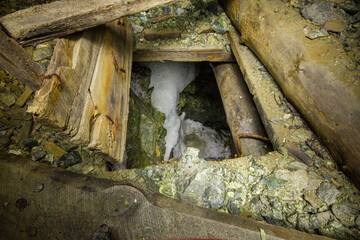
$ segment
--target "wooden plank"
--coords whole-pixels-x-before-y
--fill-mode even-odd
[[[213,68],[221,96],[226,114],[227,121],[232,133],[233,138],[235,145],[238,143],[238,152],[239,156],[247,156],[251,154],[254,154],[258,156],[264,155],[270,151],[271,147],[265,142],[259,139],[253,138],[246,138],[240,137],[240,133],[242,133],[266,137],[267,135],[256,108],[252,99],[252,97],[243,78],[238,65],[229,63],[230,64],[213,64]]]
[[[56,239],[60,240],[77,239],[96,239],[93,234],[100,225],[106,224],[111,232],[112,239],[205,239],[241,239],[256,240],[260,239],[259,229],[264,229],[268,240],[281,239],[293,240],[297,239],[312,240],[324,240],[328,238],[268,224],[254,220],[199,207],[175,200],[160,194],[137,183],[129,181],[115,181],[78,174],[36,162],[17,156],[5,153],[0,153],[0,197],[3,205],[0,209],[0,240],[17,239]]]
[[[34,114],[37,120],[53,127],[63,130],[71,136],[74,142],[102,152],[121,164],[125,148],[127,120],[133,45],[133,35],[130,23],[122,19],[70,37],[59,39],[47,72],[48,77],[43,88],[36,92],[35,99],[28,111]]]
[[[64,36],[72,33],[110,22],[123,16],[131,15],[143,11],[156,7],[162,6],[179,1],[177,0],[109,0],[63,0],[32,7],[4,16],[0,18],[0,23],[12,37],[24,45],[34,44],[33,43],[46,41],[52,38]]]
[[[234,62],[235,60],[234,56],[233,56],[232,52],[228,52],[224,50],[219,51],[218,49],[206,50],[199,51],[196,49],[190,49],[184,50],[176,50],[178,49],[170,50],[155,49],[151,50],[143,50],[137,49],[134,53],[134,61],[140,62],[157,61],[163,61],[167,60],[171,61],[188,62],[200,62],[204,61],[217,62]]]
[[[353,70],[354,63],[346,53],[340,41],[333,36],[311,40],[305,37],[304,27],[311,24],[306,20],[292,7],[288,7],[280,0],[269,1],[259,0],[255,1],[245,0],[241,1],[225,0],[224,5],[226,11],[236,28],[241,32],[243,41],[261,60],[280,86],[288,100],[289,99],[327,146],[340,166],[356,184],[360,188],[360,113],[359,109],[360,103],[360,72]]]
[[[322,158],[335,166],[334,161],[320,142],[310,129],[308,129],[305,123],[297,112],[285,98],[277,84],[257,57],[253,54],[249,48],[241,44],[239,33],[235,30],[229,31],[229,38],[232,49],[252,95],[254,96],[254,101],[258,110],[266,130],[273,145],[274,149],[282,151],[281,147],[287,149],[288,153],[299,160],[307,164],[311,163],[316,158]]]
[[[43,68],[38,63],[34,62],[31,56],[13,39],[9,37],[4,33],[0,26],[0,66],[7,70],[11,74],[31,89],[35,91],[41,88],[42,83],[41,79],[44,73]]]

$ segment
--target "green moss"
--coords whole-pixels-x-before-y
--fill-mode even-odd
[[[127,168],[142,168],[163,161],[165,150],[165,141],[166,131],[163,127],[165,116],[164,114],[154,109],[151,104],[151,88],[149,91],[148,87],[150,83],[150,70],[144,67],[135,66],[132,79],[132,88],[130,91],[129,112],[127,130],[127,141],[126,145],[127,161]]]

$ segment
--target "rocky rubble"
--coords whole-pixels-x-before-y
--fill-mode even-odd
[[[309,166],[297,161],[285,153],[273,152],[261,157],[255,157],[251,156],[219,162],[209,162],[198,157],[198,150],[194,148],[189,148],[184,156],[172,165],[149,166],[132,175],[137,181],[144,182],[149,186],[157,189],[161,193],[172,198],[220,211],[243,216],[290,228],[340,239],[358,239],[360,236],[358,223],[360,206],[360,196],[358,191],[345,179],[343,174],[332,168]]]

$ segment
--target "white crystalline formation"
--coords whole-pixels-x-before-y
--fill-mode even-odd
[[[200,156],[206,158],[217,158],[230,156],[230,151],[228,147],[225,147],[223,140],[215,137],[216,131],[205,127],[200,123],[190,120],[184,120],[184,113],[181,117],[177,115],[177,106],[179,102],[179,95],[187,85],[194,80],[198,73],[195,63],[167,62],[152,62],[146,64],[151,70],[151,82],[149,87],[154,87],[151,97],[151,102],[154,108],[164,113],[166,117],[164,127],[167,131],[167,134],[165,138],[166,144],[166,149],[164,159],[167,162],[173,149],[174,149],[174,157],[180,157],[186,151],[185,136],[192,134],[198,136],[204,144],[203,149],[200,149]]]

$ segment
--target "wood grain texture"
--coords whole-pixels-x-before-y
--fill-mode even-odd
[[[338,39],[332,36],[311,40],[305,37],[304,27],[311,24],[301,17],[299,13],[279,0],[268,1],[262,0],[223,0],[223,5],[229,17],[237,29],[241,32],[243,41],[261,60],[282,89],[287,99],[292,103],[322,140],[331,152],[339,165],[343,168],[351,179],[360,187],[360,113],[359,109],[360,103],[360,73],[355,70],[351,71],[349,69],[354,63],[347,55]],[[278,13],[273,11],[279,9]]]
[[[216,79],[219,89],[226,114],[226,118],[232,134],[234,143],[238,142],[236,138],[237,133],[245,133],[254,134],[266,137],[267,135],[256,108],[251,95],[243,78],[238,65],[229,63],[230,64],[214,64],[213,67]],[[247,156],[251,154],[254,154],[258,156],[264,155],[271,150],[271,146],[264,142],[256,139],[246,138],[240,138],[239,140],[241,149],[237,149],[242,152],[238,152],[239,156]]]
[[[125,148],[128,107],[133,46],[133,32],[130,24],[126,19],[121,19],[84,32],[60,39],[57,44],[47,72],[48,77],[43,88],[36,92],[35,99],[28,111],[34,114],[38,121],[64,131],[72,137],[72,141],[102,152],[121,164]]]
[[[44,69],[39,64],[35,62],[29,54],[13,39],[9,37],[4,33],[0,26],[0,66],[7,70],[11,74],[31,89],[35,91],[41,88],[42,82],[41,78],[43,77],[44,73]]]
[[[92,0],[63,0],[32,7],[4,16],[0,18],[0,23],[12,37],[24,45],[28,45],[32,43],[41,42],[57,37],[64,36],[79,31],[110,22],[123,16],[130,15],[153,8],[173,3],[179,0],[93,0]]]
[[[231,30],[228,35],[232,49],[242,72],[246,83],[250,91],[267,133],[275,150],[285,151],[280,148],[285,148],[290,155],[307,164],[311,163],[315,157],[319,157],[330,163],[334,162],[332,158],[328,153],[327,150],[307,126],[299,114],[285,98],[278,85],[260,61],[249,48],[241,44],[239,33],[235,30]],[[301,146],[306,146],[310,143],[313,147],[305,152],[301,148]]]
[[[134,53],[134,61],[140,62],[143,61],[145,62],[150,61],[163,61],[167,60],[171,61],[188,62],[200,62],[204,61],[217,62],[234,62],[235,59],[232,53],[225,50],[219,49],[208,49],[204,50],[200,49],[194,49],[190,48],[184,50],[175,48],[171,50],[167,49],[137,49]]]

